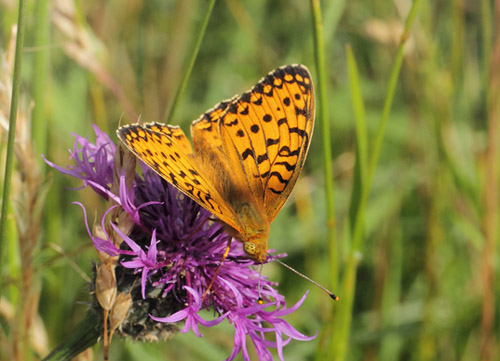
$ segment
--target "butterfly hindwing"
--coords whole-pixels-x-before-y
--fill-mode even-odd
[[[311,76],[308,70],[302,66],[278,68],[279,75],[277,79],[282,79],[284,83],[283,88],[277,87],[272,98],[281,100],[285,110],[285,117],[278,120],[280,128],[280,141],[277,154],[273,161],[271,172],[267,178],[265,198],[264,203],[270,219],[274,218],[280,210],[289,196],[303,167],[310,143],[314,124],[314,94]]]
[[[248,92],[235,99],[227,107],[219,122],[219,130],[224,151],[233,169],[240,169],[236,172],[240,177],[240,181],[245,181],[251,192],[258,197],[257,202],[264,208],[269,222],[273,220],[287,199],[303,166],[309,145],[314,121],[314,101],[311,77],[307,69],[299,64],[279,68],[270,73],[260,81]]]
[[[127,147],[138,157],[158,174],[182,192],[218,217],[224,222],[236,229],[240,228],[232,209],[228,207],[224,199],[206,177],[197,165],[195,161],[190,143],[180,128],[175,126],[150,123],[152,124],[134,124],[121,127],[117,131],[118,136]]]

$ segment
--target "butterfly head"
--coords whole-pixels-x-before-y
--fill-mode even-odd
[[[267,252],[268,248],[267,243],[267,238],[265,239],[254,239],[243,242],[243,246],[244,250],[248,257],[260,263],[264,263],[267,258]]]

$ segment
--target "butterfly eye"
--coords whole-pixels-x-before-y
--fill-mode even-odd
[[[244,242],[244,245],[243,243],[245,253],[251,256],[255,255],[256,250],[256,246],[255,243],[248,242]]]

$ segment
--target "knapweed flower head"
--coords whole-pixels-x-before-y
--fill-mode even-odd
[[[132,299],[130,312],[119,328],[119,333],[139,339],[155,340],[169,337],[179,322],[185,321],[181,332],[192,331],[201,338],[199,326],[211,327],[227,320],[234,328],[234,348],[227,360],[232,360],[241,352],[245,361],[250,359],[246,340],[250,337],[260,360],[273,360],[270,348],[276,348],[279,359],[283,361],[283,347],[292,340],[309,340],[315,337],[304,336],[282,318],[299,308],[305,299],[306,295],[294,306],[287,308],[284,297],[277,292],[276,285],[260,275],[258,271],[252,268],[253,262],[246,257],[240,242],[232,242],[229,253],[222,265],[208,294],[203,295],[213,278],[228,244],[229,236],[224,230],[224,225],[214,220],[212,215],[192,200],[179,192],[150,169],[143,165],[141,174],[125,170],[127,166],[121,153],[106,134],[95,126],[96,142],[92,143],[86,138],[77,136],[69,157],[75,162],[66,169],[46,160],[48,164],[61,172],[83,180],[83,187],[88,186],[111,203],[93,232],[87,224],[88,233],[100,255],[101,263],[116,260],[110,269],[115,271],[118,291],[130,292]],[[205,311],[211,309],[212,319],[205,319],[211,314]],[[265,301],[262,305],[257,302],[260,297]]]

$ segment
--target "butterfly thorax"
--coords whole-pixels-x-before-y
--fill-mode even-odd
[[[230,233],[236,238],[242,242],[245,253],[252,259],[260,263],[266,262],[268,246],[267,241],[269,233],[269,222],[266,216],[262,214],[258,211],[259,207],[254,206],[251,201],[242,200],[241,202],[232,203],[242,226],[239,231],[233,229]]]

